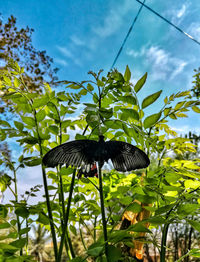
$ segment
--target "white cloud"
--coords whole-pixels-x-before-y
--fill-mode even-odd
[[[186,6],[184,3],[181,8],[181,9],[178,10],[176,15],[178,19],[179,18],[180,18],[185,14],[186,10]]]
[[[63,55],[66,57],[71,58],[73,58],[73,54],[69,51],[70,50],[65,47],[59,46],[57,46],[57,48],[62,54]]]
[[[147,47],[149,46],[144,46],[140,50],[136,52],[133,50],[128,50],[126,54],[135,58],[144,56],[145,60],[145,63],[147,63],[152,66],[151,67],[152,70],[151,75],[154,81],[160,79],[165,80],[170,78],[171,80],[175,78],[177,75],[181,73],[187,64],[188,63],[171,55],[171,54],[163,49],[162,49],[157,46],[153,46]]]
[[[72,35],[70,38],[73,44],[75,44],[77,46],[85,46],[85,42],[75,35]]]
[[[175,25],[179,25],[180,24],[187,13],[188,7],[189,7],[189,3],[183,3],[181,7],[177,8],[170,8],[168,11],[167,9],[163,15],[169,17],[172,23],[177,24]]]
[[[72,61],[73,61],[73,63],[79,66],[83,65],[82,64],[79,59],[75,57],[73,53],[67,48],[62,46],[57,46],[57,48],[63,56],[67,57],[68,58]]]
[[[107,37],[113,34],[120,28],[123,23],[124,18],[128,12],[133,10],[134,6],[133,2],[130,0],[126,0],[122,2],[124,3],[123,4],[121,3],[117,5],[116,3],[114,4],[113,5],[113,6],[107,13],[101,25],[93,27],[93,31],[98,35],[101,37]]]
[[[62,66],[68,66],[68,63],[63,59],[57,58],[55,59],[54,59],[56,63]]]

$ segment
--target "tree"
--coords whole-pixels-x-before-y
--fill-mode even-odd
[[[194,78],[194,82],[193,80],[194,85],[192,89],[194,96],[197,96],[195,97],[200,98],[200,66],[198,69],[194,69],[195,75],[193,76]]]
[[[44,82],[54,84],[57,79],[56,74],[58,70],[57,68],[53,68],[53,59],[49,57],[45,51],[40,51],[34,48],[32,41],[32,35],[34,30],[28,27],[19,29],[17,27],[16,18],[11,15],[6,23],[0,20],[0,68],[1,71],[7,69],[8,66],[11,59],[17,61],[20,66],[24,68],[24,81],[30,92],[34,91],[41,92],[41,88]],[[6,111],[1,100],[1,106],[0,111],[2,112]]]

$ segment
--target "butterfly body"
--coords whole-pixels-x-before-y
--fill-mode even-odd
[[[130,171],[135,169],[144,168],[148,166],[150,162],[148,157],[143,151],[136,147],[128,143],[120,141],[104,141],[104,137],[100,135],[99,141],[89,140],[77,140],[66,143],[56,147],[51,150],[44,156],[43,161],[44,164],[49,167],[54,167],[59,164],[64,164],[79,167],[83,164],[87,165],[89,164],[91,165],[95,162],[99,162],[101,166],[110,159],[111,159],[115,169],[118,171]]]

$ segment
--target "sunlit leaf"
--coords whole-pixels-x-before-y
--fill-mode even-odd
[[[34,118],[30,117],[21,116],[23,122],[28,125],[32,127],[35,127],[35,122]]]
[[[145,73],[145,75],[139,80],[137,80],[139,81],[135,84],[134,89],[136,93],[140,91],[141,87],[142,88],[146,81],[147,75],[147,73]]]
[[[126,96],[122,96],[118,97],[118,101],[119,100],[123,102],[128,104],[135,105],[137,104],[136,99],[134,96],[128,95]]]
[[[34,99],[33,103],[32,107],[33,105],[33,108],[37,108],[47,105],[47,104],[49,100],[49,98],[45,96],[42,96],[44,97]]]
[[[153,126],[157,123],[161,116],[161,112],[154,114],[149,116],[145,118],[143,123],[144,125],[145,130],[147,128],[149,128]]]
[[[192,109],[194,112],[199,113],[200,113],[200,108],[196,106],[193,106]]]
[[[119,109],[124,113],[121,115],[121,120],[122,120],[126,121],[128,118],[136,120],[139,120],[139,114],[136,110],[127,108],[123,108]]]
[[[126,69],[124,75],[124,80],[127,82],[129,82],[131,78],[131,72],[127,64]]]
[[[162,92],[162,90],[161,90],[157,92],[153,94],[152,94],[145,98],[144,99],[142,102],[142,107],[143,109],[155,102],[159,97]]]

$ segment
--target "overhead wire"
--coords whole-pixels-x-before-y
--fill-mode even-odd
[[[182,30],[182,29],[177,26],[164,17],[148,6],[139,0],[135,0],[150,11],[152,12],[159,17],[172,26],[182,33],[189,38],[195,42],[200,45],[200,42],[190,35]]]
[[[137,13],[131,25],[131,26],[128,31],[120,48],[117,54],[111,67],[111,69],[113,68],[116,63],[117,59],[118,61],[118,57],[119,57],[126,42],[134,26],[135,22],[136,22],[143,7],[143,3],[144,4],[146,0],[144,0]]]
[[[132,24],[128,31],[128,32],[125,37],[123,42],[117,54],[111,67],[111,69],[113,68],[117,61],[127,40],[130,34],[137,19],[143,7],[143,6],[156,15],[172,26],[180,32],[182,33],[189,38],[195,42],[200,45],[200,42],[193,37],[189,34],[185,32],[180,28],[164,17],[148,6],[145,3],[146,0],[144,0],[142,3],[140,0],[136,0],[137,2],[141,4],[140,8],[134,19]]]

